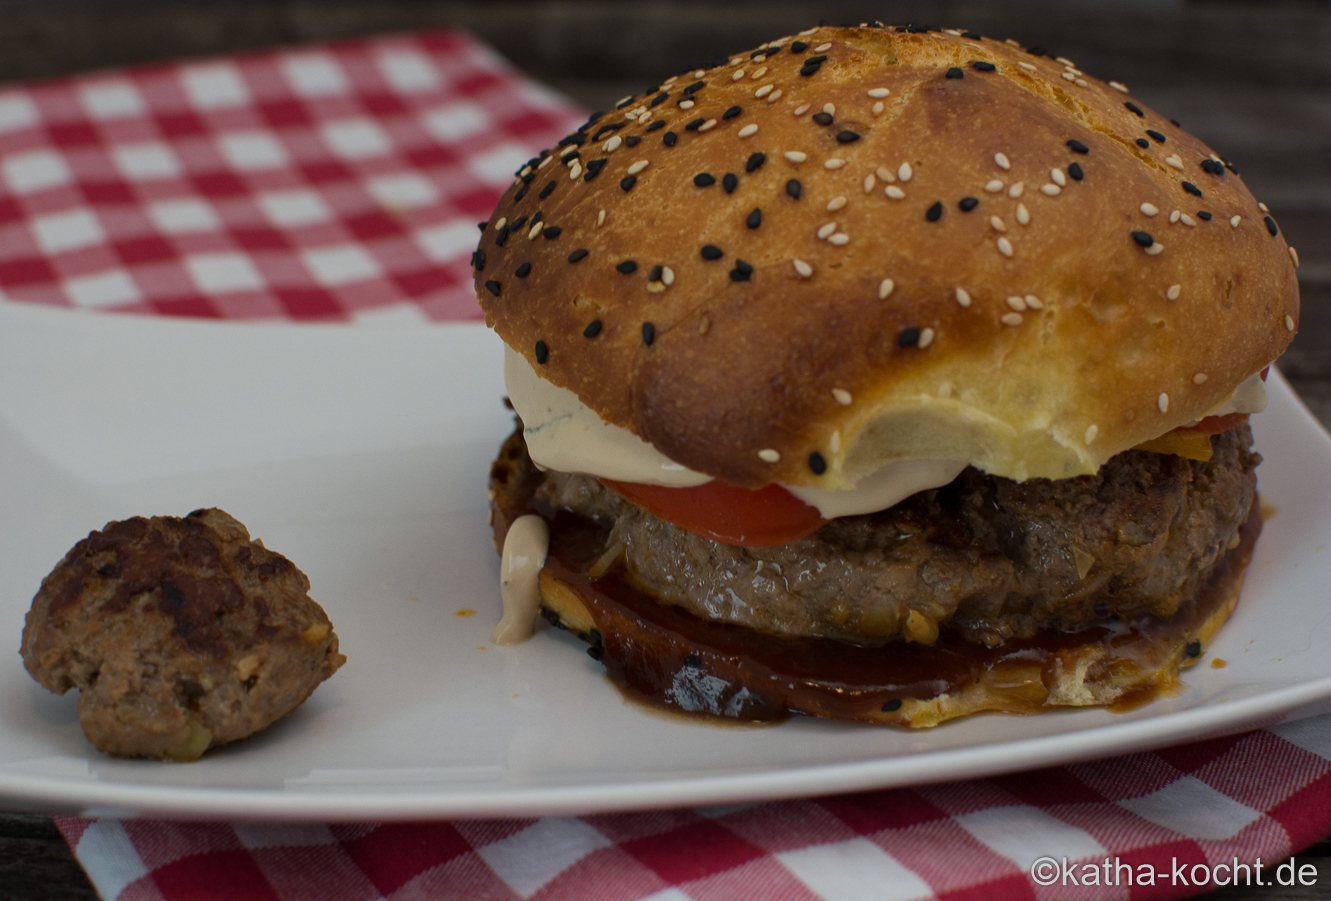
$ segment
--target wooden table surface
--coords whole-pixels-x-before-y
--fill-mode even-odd
[[[0,81],[41,77],[108,66],[395,30],[451,26],[469,27],[528,72],[597,109],[669,72],[818,22],[863,21],[870,18],[959,26],[1057,49],[1088,72],[1130,83],[1135,96],[1172,117],[1238,164],[1255,196],[1267,203],[1303,262],[1299,272],[1303,303],[1300,333],[1279,365],[1315,415],[1331,428],[1331,51],[1331,8],[1324,2],[1128,4],[945,2],[740,2],[719,4],[697,0],[649,0],[632,4],[522,0],[423,3],[412,0],[286,0],[193,4],[93,2],[50,1],[13,10],[0,3]],[[48,817],[27,813],[0,813],[0,901],[92,899],[97,897]],[[1216,900],[1331,898],[1331,839],[1295,855],[1319,869],[1318,885],[1285,889],[1231,888],[1211,893]]]

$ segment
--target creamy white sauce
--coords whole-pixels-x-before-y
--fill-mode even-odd
[[[1212,410],[1207,415],[1224,415],[1232,413],[1257,413],[1263,411],[1267,402],[1266,386],[1258,371],[1238,385],[1229,399]]]
[[[549,527],[540,516],[528,514],[520,517],[511,524],[506,536],[501,557],[500,580],[503,614],[491,637],[491,642],[496,645],[515,645],[532,636],[534,622],[540,603],[538,578],[547,556],[549,544]]]

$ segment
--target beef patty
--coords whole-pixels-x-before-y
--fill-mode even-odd
[[[608,530],[602,568],[616,565],[636,588],[705,619],[737,624],[770,634],[830,638],[873,646],[900,637],[929,642],[941,627],[991,647],[1050,628],[1072,630],[1098,619],[1152,614],[1165,619],[1194,600],[1208,573],[1237,538],[1254,498],[1259,455],[1251,451],[1251,432],[1246,423],[1212,438],[1213,457],[1207,463],[1144,451],[1127,451],[1109,460],[1094,477],[1017,482],[968,468],[946,487],[923,491],[884,511],[832,520],[811,536],[771,548],[736,547],[693,534],[634,506],[588,475],[539,472],[524,458],[525,477],[539,480],[533,502],[546,513],[561,508],[598,521]],[[520,426],[505,448],[526,455]]]

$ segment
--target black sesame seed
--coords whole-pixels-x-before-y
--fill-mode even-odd
[[[571,253],[567,258],[568,263],[576,263],[588,256],[589,252],[586,248],[580,248]]]
[[[1272,217],[1268,215],[1263,220],[1270,235],[1274,237],[1278,234],[1278,228],[1276,223]]]
[[[1132,238],[1140,247],[1147,248],[1155,243],[1153,236],[1145,231],[1134,231],[1130,233]]]
[[[709,173],[703,172],[695,175],[693,179],[694,186],[703,187],[707,187],[715,184],[716,178]]]
[[[1202,651],[1202,646],[1200,640],[1194,640],[1189,642],[1185,646],[1185,654],[1190,658],[1195,658],[1201,655]]]
[[[1142,148],[1149,148],[1151,145],[1147,139],[1143,138],[1139,138],[1135,140],[1136,145]]]
[[[705,81],[699,80],[684,88],[683,93],[686,95],[692,95],[705,86]]]
[[[521,180],[524,184],[528,184],[534,179],[535,175],[535,171],[529,171],[526,175],[520,176]]]
[[[729,271],[729,278],[733,281],[739,282],[744,281],[749,281],[751,277],[752,271],[751,266],[747,271],[737,266]]]
[[[960,79],[964,78],[964,73],[962,69],[958,67],[950,67],[946,73],[946,78],[951,79]]]
[[[1045,50],[1041,45],[1036,45],[1026,49],[1027,53],[1034,56],[1045,56]]]
[[[507,227],[515,231],[522,228],[527,221],[527,216],[520,216],[511,222]]]
[[[1175,118],[1171,118],[1169,121],[1174,125],[1181,128],[1181,122]]]
[[[975,40],[983,40],[982,35],[971,31],[964,31],[961,36],[968,39]]]
[[[523,262],[515,271],[515,276],[520,279],[525,279],[532,269],[530,262]]]
[[[572,151],[560,155],[560,161],[566,165],[570,162],[581,157],[580,151]]]
[[[643,341],[645,345],[650,347],[654,343],[655,337],[655,328],[653,323],[649,322],[643,322],[641,332]]]
[[[827,54],[821,54],[804,59],[804,65],[819,65],[827,60]]]
[[[652,99],[649,108],[654,108],[667,100],[670,95],[666,92],[662,92]]]
[[[786,193],[793,198],[797,200],[800,198],[802,191],[801,183],[795,179],[790,179],[786,184]]]
[[[514,203],[520,201],[525,197],[529,190],[529,185],[525,184],[514,194]]]
[[[650,282],[656,282],[661,280],[663,275],[664,269],[663,265],[659,264],[650,269],[648,278]]]
[[[724,252],[718,247],[709,244],[702,247],[700,252],[702,257],[706,260],[713,261],[719,259],[724,256]]]
[[[559,226],[549,226],[542,230],[542,236],[548,239],[552,239],[556,238],[561,234],[562,230]]]
[[[1223,163],[1224,167],[1229,170],[1232,174],[1238,175],[1239,173],[1236,167],[1229,160],[1224,160]]]
[[[575,133],[569,135],[562,139],[557,143],[557,147],[576,146],[580,146],[584,144],[586,140],[585,134],[579,133]]]
[[[482,221],[477,223],[478,229],[482,232],[484,232],[488,224],[488,221]]]
[[[637,176],[628,176],[620,180],[620,186],[623,191],[628,192],[633,188],[637,180]]]
[[[511,232],[510,227],[507,224],[496,233],[495,240],[496,246],[504,246]]]
[[[753,229],[760,227],[762,220],[762,214],[760,208],[756,208],[746,217],[746,224],[748,228]]]
[[[747,159],[745,168],[747,173],[752,173],[763,165],[766,160],[765,154],[761,152],[755,152]]]
[[[539,210],[531,217],[531,225],[535,226],[538,223],[543,220],[543,211]]]
[[[1134,103],[1128,100],[1124,105],[1127,109],[1139,117],[1144,118],[1144,112]]]
[[[621,129],[625,126],[626,122],[619,122],[605,125],[598,129],[591,139],[596,142],[607,133],[612,133]]]
[[[542,340],[538,340],[535,344],[534,350],[537,363],[543,365],[548,361],[549,351],[547,344]]]
[[[936,202],[928,208],[926,212],[926,219],[931,222],[936,222],[941,218],[943,211],[943,206],[941,202]]]
[[[622,109],[630,104],[634,100],[636,95],[632,95],[622,100],[615,105],[616,110]]]
[[[1188,193],[1194,196],[1201,197],[1203,195],[1199,188],[1194,184],[1188,181],[1182,181],[1181,184],[1182,188]]]
[[[1075,139],[1069,139],[1066,143],[1068,147],[1076,153],[1085,154],[1089,153],[1089,148],[1081,142]]]
[[[727,194],[733,193],[736,189],[738,185],[738,178],[732,173],[727,173],[723,176],[722,183],[723,188]]]
[[[827,468],[826,461],[819,452],[812,452],[808,458],[808,464],[811,471],[817,475],[821,475],[825,473]]]
[[[1074,162],[1068,166],[1068,176],[1075,180],[1082,180],[1084,177],[1084,173],[1079,164]]]
[[[832,124],[834,118],[831,113],[824,112],[820,112],[815,114],[811,117],[816,123],[825,126]]]
[[[636,271],[638,267],[636,261],[629,259],[631,260],[625,260],[616,265],[616,270],[623,274],[630,274]]]
[[[804,52],[809,47],[808,43],[801,41],[796,41],[791,44],[790,49],[791,52],[796,54]]]
[[[486,260],[486,256],[483,250],[478,249],[472,256],[472,264],[476,271],[480,272],[484,271]]]
[[[761,48],[750,53],[750,60],[757,60],[761,58],[765,58],[769,51],[767,48]]]
[[[486,281],[484,286],[493,296],[498,297],[501,291],[501,284],[497,281],[489,280]]]
[[[898,347],[903,348],[912,347],[917,345],[920,339],[920,329],[913,327],[908,327],[899,334],[897,342]]]
[[[1157,142],[1162,144],[1166,142],[1166,138],[1161,132],[1149,129],[1145,131],[1149,137]]]
[[[624,137],[625,145],[631,147],[637,146],[641,140],[641,136],[635,135],[632,135]]]
[[[599,335],[602,330],[602,324],[601,320],[597,319],[588,324],[583,331],[583,336],[590,339]]]
[[[837,134],[836,139],[839,143],[844,144],[851,143],[858,140],[861,136],[857,133],[849,130],[842,130]]]
[[[685,126],[685,130],[694,131],[698,129],[701,125],[705,123],[706,119],[700,117],[690,122]]]
[[[677,143],[678,137],[676,133],[672,131],[667,131],[663,137],[663,142],[665,146],[672,147]]]
[[[728,108],[723,114],[721,118],[727,120],[736,117],[742,113],[742,107],[736,105]]]
[[[666,126],[664,120],[659,120],[649,124],[644,131],[650,133]]]
[[[598,176],[608,162],[608,158],[601,158],[587,163],[585,175],[583,177],[584,182],[589,182]]]
[[[538,195],[539,199],[545,200],[555,189],[557,185],[556,181],[552,180],[545,186]]]
[[[963,212],[967,212],[971,211],[977,207],[980,201],[977,198],[968,196],[961,199],[958,205]]]
[[[588,647],[586,650],[587,655],[592,659],[599,662],[602,659],[604,652],[602,645],[597,644]]]
[[[981,72],[991,72],[996,71],[996,67],[991,63],[984,61],[976,61],[972,63],[972,68]]]
[[[1201,168],[1209,174],[1220,176],[1224,176],[1225,168],[1223,163],[1212,159],[1206,159],[1201,162]]]
[[[593,111],[590,115],[586,123],[582,126],[580,126],[579,131],[583,131],[599,120],[604,115],[604,111]]]
[[[818,64],[804,65],[799,71],[799,75],[807,77],[818,72],[820,67]]]
[[[902,703],[901,699],[893,699],[884,703],[881,708],[883,712],[894,712],[898,710],[902,707]]]
[[[1204,211],[1198,211],[1197,216],[1201,219],[1205,221],[1211,221],[1213,217],[1212,213],[1208,211],[1202,210]]]

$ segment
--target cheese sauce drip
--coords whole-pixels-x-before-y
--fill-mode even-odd
[[[491,636],[491,642],[496,645],[515,645],[532,636],[534,621],[540,605],[539,574],[546,561],[549,544],[549,529],[546,521],[533,513],[519,517],[511,524],[505,538],[501,559],[500,585],[503,608],[502,617]]]

